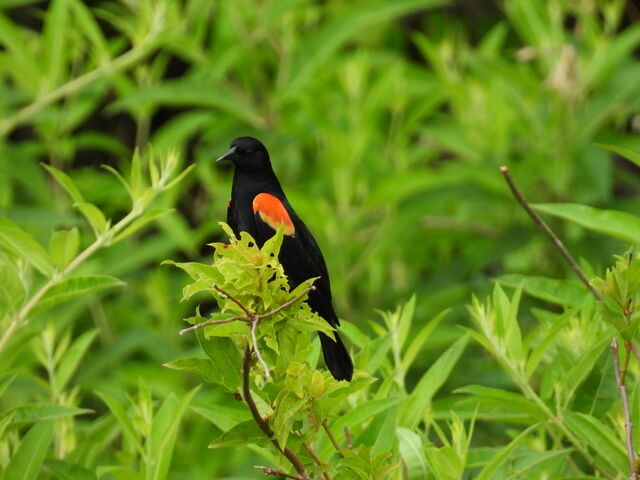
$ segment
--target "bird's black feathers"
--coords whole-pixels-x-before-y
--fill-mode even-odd
[[[279,260],[283,267],[292,289],[309,278],[319,277],[314,284],[316,289],[309,292],[307,303],[317,313],[331,325],[336,327],[340,324],[332,305],[329,275],[322,254],[310,231],[297,215],[288,201],[271,165],[268,152],[261,142],[251,137],[240,137],[233,141],[229,151],[218,160],[232,160],[235,166],[231,198],[227,214],[227,222],[236,235],[243,231],[249,232],[260,246],[274,234],[275,229],[281,222],[285,224],[285,234],[279,256]],[[334,331],[336,342],[320,332],[320,337],[325,363],[334,377],[339,380],[351,380],[353,372],[353,365],[350,357],[338,334]]]

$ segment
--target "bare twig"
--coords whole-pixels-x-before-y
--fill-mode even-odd
[[[248,343],[245,347],[242,366],[242,383],[243,397],[248,406],[251,413],[255,421],[272,443],[289,461],[295,469],[299,476],[289,477],[304,480],[309,480],[306,470],[297,456],[287,447],[282,448],[277,440],[273,431],[266,420],[260,414],[251,394],[249,383],[249,378],[251,349]]]
[[[293,479],[298,480],[303,480],[308,477],[303,477],[299,475],[294,475],[288,474],[279,470],[264,466],[254,466],[254,468],[262,470],[264,474],[268,476],[270,475],[279,476],[285,478]]]
[[[344,455],[336,439],[328,425],[326,424],[326,420],[322,422],[322,426],[340,457],[344,457]]]
[[[523,195],[516,186],[506,166],[501,166],[500,170],[513,194],[523,208],[538,226],[566,260],[570,267],[598,301],[605,301],[600,292],[592,286],[584,273],[576,261],[561,241],[539,215],[532,209]]]
[[[291,300],[286,302],[273,310],[264,314],[258,315],[259,319],[267,318],[294,304],[302,299],[306,295],[311,291],[316,289],[316,287],[310,284],[302,293],[295,298]]]
[[[270,311],[263,314],[255,314],[249,310],[235,298],[225,291],[213,284],[213,288],[239,305],[245,312],[247,316],[237,316],[221,320],[212,320],[203,322],[184,329],[179,332],[181,334],[196,330],[210,325],[230,323],[234,321],[242,321],[252,325],[259,322],[262,319],[270,317],[301,300],[306,295],[311,291],[316,289],[313,285],[311,285],[295,298],[284,303],[273,310]]]
[[[251,317],[255,314],[252,312],[246,307],[237,299],[233,296],[221,288],[219,287],[214,283],[213,285],[212,283],[212,288],[213,288],[217,291],[231,300],[239,306],[243,311],[246,315],[247,317]]]
[[[518,189],[513,180],[506,166],[501,166],[500,170],[513,194],[523,208],[540,228],[565,259],[573,271],[592,294],[597,301],[604,302],[604,297],[589,281],[580,267],[573,257],[560,240],[550,228],[534,210],[530,206],[524,196]],[[625,427],[627,454],[629,459],[630,467],[630,480],[638,480],[634,463],[634,453],[632,432],[633,428],[625,385],[625,379],[628,362],[630,355],[635,352],[633,345],[625,345],[627,352],[623,374],[620,371],[617,340],[614,336],[611,343],[616,379],[625,417]]]
[[[344,433],[347,445],[347,446],[349,449],[353,449],[353,446],[351,437],[348,425],[345,424],[344,429]]]
[[[269,368],[263,359],[257,344],[256,329],[260,319],[257,315],[256,315],[251,323],[251,335],[253,346],[255,350],[257,358],[263,369],[265,374],[265,378],[270,378]]]
[[[634,453],[632,431],[633,433],[633,425],[630,419],[631,417],[625,384],[625,377],[621,373],[619,359],[619,352],[617,339],[614,337],[611,343],[611,347],[613,356],[614,368],[617,385],[624,409],[626,441],[626,446],[630,467],[630,480],[636,480],[637,478],[634,462]],[[631,352],[627,351],[627,359],[625,362],[625,367]]]
[[[327,465],[326,463],[321,461],[310,446],[303,442],[302,444],[305,449],[309,454],[317,465],[322,467]],[[321,474],[324,480],[331,480],[331,478],[328,473],[324,472],[321,473]]]
[[[235,321],[242,321],[246,323],[252,323],[243,316],[232,317],[227,319],[217,320],[211,320],[199,323],[190,327],[181,330],[178,334],[182,335],[188,332],[193,331],[211,325],[215,325],[222,324],[231,323]]]

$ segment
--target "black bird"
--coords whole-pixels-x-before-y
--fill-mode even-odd
[[[232,193],[227,212],[227,222],[236,235],[243,230],[252,235],[260,247],[271,237],[280,225],[285,225],[284,237],[279,256],[279,260],[293,288],[312,277],[320,277],[314,284],[316,289],[309,292],[307,302],[313,311],[335,328],[340,324],[332,305],[329,275],[322,254],[312,234],[292,208],[272,168],[269,155],[264,145],[257,139],[250,137],[239,137],[232,142],[229,150],[216,161],[230,160],[234,163],[235,169],[232,187]],[[333,377],[338,380],[352,380],[353,366],[350,356],[336,331],[336,342],[325,334],[319,333],[325,362]]]

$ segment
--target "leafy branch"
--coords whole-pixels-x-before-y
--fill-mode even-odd
[[[0,138],[8,134],[15,128],[26,121],[51,104],[77,92],[88,85],[108,76],[121,72],[137,65],[155,48],[158,37],[161,32],[164,21],[164,9],[158,8],[155,14],[149,31],[139,44],[134,46],[128,51],[114,59],[103,63],[96,68],[44,94],[12,115],[0,121]]]
[[[68,279],[70,274],[97,251],[118,241],[129,235],[138,228],[142,227],[146,221],[142,216],[149,213],[148,207],[159,194],[172,187],[182,179],[191,168],[186,169],[174,177],[173,175],[177,166],[178,156],[176,152],[170,152],[161,160],[159,165],[155,165],[153,156],[149,156],[149,165],[151,184],[146,190],[142,186],[140,159],[136,153],[133,160],[131,186],[117,173],[119,180],[124,183],[132,197],[132,207],[129,213],[114,225],[104,219],[103,214],[95,206],[85,203],[71,178],[50,166],[45,166],[70,194],[93,228],[96,235],[95,240],[72,260],[62,270],[54,271],[51,276],[20,309],[11,319],[7,328],[0,339],[0,353],[4,350],[11,338],[19,328],[27,322],[30,314],[34,308],[53,287]],[[85,208],[88,204],[92,208]]]
[[[205,321],[184,329],[178,333],[182,334],[212,325],[229,323],[237,321],[241,321],[250,325],[250,331],[253,347],[256,353],[257,358],[263,368],[266,379],[270,377],[269,368],[263,359],[257,344],[256,330],[260,321],[276,314],[288,307],[302,300],[310,291],[315,290],[314,286],[310,285],[301,293],[296,297],[282,304],[269,312],[262,314],[258,314],[250,310],[246,307],[236,298],[215,284],[212,284],[212,288],[237,305],[245,312],[245,316],[236,316],[226,319]]]
[[[501,166],[500,170],[513,195],[534,222],[538,226],[560,253],[574,272],[598,302],[604,303],[606,298],[590,283],[585,274],[571,254],[566,248],[562,242],[546,223],[531,207],[524,196],[516,186],[506,166]],[[637,480],[638,476],[635,468],[633,440],[633,427],[625,384],[627,364],[633,349],[631,342],[624,342],[627,353],[624,371],[620,371],[618,351],[618,343],[614,335],[611,343],[611,348],[617,385],[623,408],[625,420],[624,424],[626,441],[626,448],[630,471],[630,480]]]
[[[298,474],[298,476],[292,476],[267,467],[255,467],[262,469],[265,475],[278,475],[290,478],[305,480],[309,479],[307,472],[297,455],[286,446],[281,446],[267,420],[261,416],[251,393],[249,381],[251,354],[255,350],[256,356],[264,371],[266,379],[270,377],[269,369],[262,357],[257,343],[256,330],[258,325],[261,320],[272,316],[300,301],[311,291],[315,289],[314,285],[310,285],[294,298],[263,314],[254,313],[238,299],[214,283],[211,287],[237,305],[245,312],[245,316],[236,316],[228,319],[216,320],[202,322],[180,331],[181,335],[207,326],[224,324],[237,321],[244,322],[250,325],[251,345],[249,343],[245,345],[242,364],[242,387],[243,397],[256,423],[280,453],[287,458]]]

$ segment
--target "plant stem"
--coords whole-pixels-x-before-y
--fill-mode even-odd
[[[260,319],[257,315],[256,315],[251,323],[251,329],[250,329],[253,346],[256,353],[257,358],[263,369],[266,378],[270,378],[269,369],[262,356],[258,347],[256,333],[256,329]]]
[[[596,288],[592,286],[584,273],[573,257],[560,240],[550,228],[532,208],[515,184],[506,166],[501,166],[500,170],[511,191],[520,204],[565,259],[573,271],[592,294],[597,301],[604,302],[604,297]],[[614,336],[611,343],[611,347],[614,359],[614,367],[625,418],[625,429],[627,448],[630,464],[630,480],[637,480],[634,464],[634,454],[632,434],[632,425],[627,395],[623,377],[620,375],[617,340]],[[568,435],[569,431],[559,418],[554,417],[556,422],[575,445],[580,446],[572,435]],[[545,403],[535,394],[543,407],[548,410]],[[632,352],[627,348],[627,356]],[[527,382],[526,386],[531,389]]]
[[[310,446],[303,442],[302,444],[303,446],[307,452],[312,458],[317,465],[322,467],[323,466],[327,465],[327,464],[321,461]],[[325,472],[321,474],[324,479],[325,480],[331,480],[331,477]]]
[[[219,287],[214,283],[213,285],[212,283],[212,288],[213,288],[220,293],[231,300],[243,310],[247,317],[252,317],[256,315],[252,312],[246,307],[237,299],[233,296],[221,288]]]
[[[180,335],[211,325],[223,324],[230,323],[236,321],[242,321],[248,323],[246,317],[242,316],[237,316],[226,319],[216,320],[211,320],[199,323],[187,328],[180,330],[179,333]]]
[[[538,226],[566,260],[570,267],[596,299],[600,301],[605,301],[600,292],[592,286],[584,273],[576,261],[561,241],[544,221],[531,207],[523,195],[516,186],[506,166],[501,166],[500,170],[504,177],[514,196],[523,208]]]
[[[254,468],[262,470],[264,474],[268,476],[271,475],[297,480],[303,480],[307,478],[299,475],[294,475],[288,474],[279,470],[264,466],[254,466]]]
[[[249,379],[251,349],[248,343],[245,347],[242,366],[242,383],[243,397],[248,406],[251,413],[255,421],[272,443],[290,462],[298,474],[298,477],[288,477],[291,478],[297,478],[301,480],[310,480],[302,463],[296,455],[287,447],[281,448],[275,436],[273,431],[266,420],[261,416],[254,401],[250,390]]]
[[[637,476],[634,461],[634,453],[632,431],[633,433],[633,425],[631,421],[631,417],[625,384],[625,378],[621,373],[619,359],[618,343],[616,338],[614,337],[611,344],[614,366],[617,385],[624,409],[626,441],[626,446],[630,467],[630,480],[637,480]],[[627,350],[627,358],[630,358],[630,352]]]
[[[343,454],[339,445],[335,437],[326,423],[326,420],[322,422],[322,426],[323,428],[327,434],[330,440],[337,452],[338,452],[339,456],[344,458],[344,454]]]

